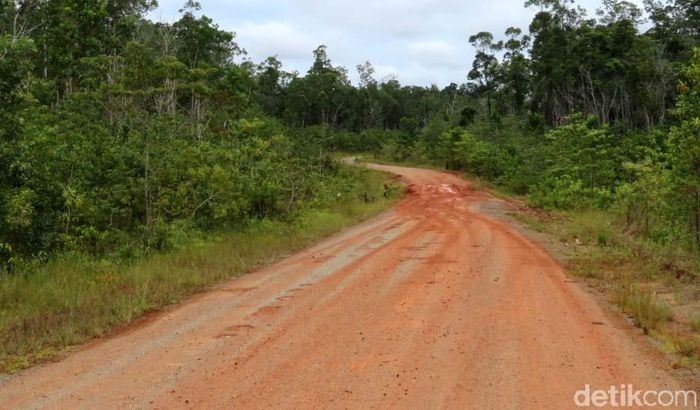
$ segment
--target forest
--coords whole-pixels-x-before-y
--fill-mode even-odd
[[[350,84],[347,68],[334,66],[323,44],[313,51],[314,63],[304,75],[282,71],[282,63],[273,56],[259,63],[240,58],[246,51],[210,18],[198,15],[198,3],[189,1],[174,23],[155,23],[143,17],[157,2],[141,0],[93,2],[57,1],[4,1],[0,23],[1,77],[0,245],[6,270],[12,257],[48,255],[57,251],[83,251],[98,255],[138,248],[167,248],[170,234],[184,224],[201,229],[233,227],[253,218],[285,216],[322,193],[325,179],[335,177],[330,151],[374,151],[388,159],[428,161],[495,181],[515,193],[529,196],[536,205],[557,208],[613,207],[624,214],[630,229],[658,240],[680,242],[696,249],[700,243],[700,144],[698,137],[700,56],[694,50],[700,34],[700,7],[695,1],[646,2],[646,13],[627,1],[606,0],[594,16],[566,1],[527,1],[538,12],[527,30],[510,26],[501,37],[482,31],[468,38],[477,53],[469,71],[465,65],[465,83],[444,88],[403,86],[393,77],[376,80],[371,62],[358,65],[359,85]],[[638,30],[646,15],[652,26],[645,33]]]
[[[336,153],[372,153],[379,160],[425,164],[462,172],[492,183],[504,192],[525,197],[534,206],[549,210],[599,210],[613,216],[621,232],[696,257],[700,246],[700,4],[697,0],[645,0],[643,9],[625,0],[603,0],[600,10],[586,11],[569,0],[528,0],[525,4],[535,15],[529,27],[504,27],[503,34],[477,31],[466,39],[476,51],[474,62],[465,61],[464,81],[443,88],[402,85],[396,77],[377,78],[371,61],[355,66],[360,82],[353,85],[347,68],[335,65],[323,43],[313,50],[313,63],[306,73],[285,71],[277,56],[256,63],[246,57],[245,45],[200,11],[200,3],[188,0],[173,23],[149,21],[147,14],[157,6],[156,0],[2,0],[0,15],[0,278],[7,283],[36,271],[49,262],[72,255],[119,264],[176,248],[187,236],[238,230],[262,221],[294,222],[310,209],[357,196],[366,174],[339,164]]]

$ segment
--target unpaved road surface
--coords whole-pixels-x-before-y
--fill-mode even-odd
[[[402,175],[411,193],[391,211],[265,269],[234,280],[115,337],[89,345],[59,362],[43,365],[17,375],[0,386],[0,408],[14,408],[328,408],[557,408],[573,408],[573,394],[586,384],[607,389],[610,385],[631,384],[640,389],[677,389],[678,383],[630,335],[625,326],[610,320],[592,297],[566,278],[561,267],[547,253],[507,225],[487,216],[482,210],[499,201],[469,188],[468,183],[453,175],[425,170],[385,166],[372,166]]]

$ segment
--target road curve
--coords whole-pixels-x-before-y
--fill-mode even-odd
[[[236,279],[113,338],[91,344],[63,360],[25,371],[0,385],[0,408],[23,408],[357,408],[572,408],[574,392],[589,384],[595,389],[629,383],[640,389],[676,389],[678,383],[632,340],[623,325],[612,323],[591,296],[566,279],[562,267],[545,252],[515,230],[479,211],[498,200],[470,188],[467,182],[454,175],[421,169],[372,165],[403,176],[410,192],[394,209],[270,267]]]

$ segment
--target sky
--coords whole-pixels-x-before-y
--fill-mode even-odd
[[[305,73],[313,61],[312,51],[320,44],[326,44],[332,64],[348,67],[351,80],[358,81],[355,66],[369,60],[375,67],[377,80],[389,75],[396,75],[402,84],[426,86],[433,84],[443,87],[453,82],[459,84],[464,83],[475,53],[467,40],[469,36],[481,31],[491,31],[498,39],[509,26],[521,27],[525,33],[537,9],[524,7],[524,0],[200,0],[202,13],[212,18],[223,30],[236,32],[236,42],[248,52],[247,58],[257,63],[274,54],[282,61],[286,70]],[[178,12],[186,0],[159,0],[159,7],[148,16],[155,21],[171,22],[178,18]],[[576,4],[586,7],[592,17],[602,0],[577,0]],[[642,0],[631,0],[641,6]]]

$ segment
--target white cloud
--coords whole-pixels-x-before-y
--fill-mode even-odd
[[[261,60],[269,56],[277,55],[282,60],[289,59],[294,60],[299,59],[303,59],[309,56],[316,45],[314,39],[305,33],[290,24],[281,22],[268,22],[264,23],[246,22],[237,28],[237,42],[245,48],[254,59]]]
[[[398,76],[400,70],[396,67],[392,65],[385,65],[380,64],[374,65],[375,71],[374,77],[378,80],[381,80],[388,77],[394,76]]]
[[[407,48],[408,53],[414,61],[420,63],[423,67],[439,68],[443,67],[456,68],[462,67],[466,62],[464,58],[467,50],[462,50],[442,40],[431,40],[427,41],[419,41],[409,44]]]

